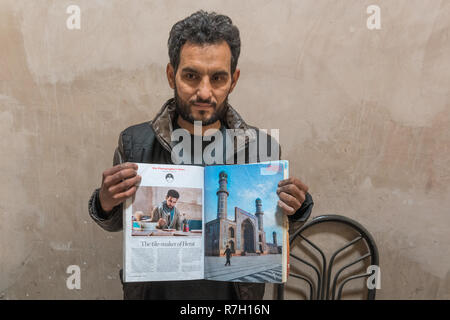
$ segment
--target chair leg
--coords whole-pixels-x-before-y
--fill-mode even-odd
[[[277,300],[284,300],[284,286],[286,286],[282,283],[283,284],[278,284],[276,285],[277,295]]]

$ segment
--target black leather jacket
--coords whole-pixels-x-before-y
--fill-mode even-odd
[[[125,162],[172,164],[171,151],[174,143],[170,139],[173,121],[176,116],[174,99],[170,99],[164,105],[152,121],[132,126],[124,130],[119,137],[118,146],[115,151],[113,165]],[[113,232],[122,230],[123,224],[122,204],[117,206],[107,214],[102,211],[99,201],[99,189],[95,189],[89,201],[89,213],[93,220],[105,230]],[[239,283],[234,283],[236,299],[263,299],[265,285],[262,283]],[[156,296],[148,293],[152,290],[152,283],[123,283],[124,299],[143,299]],[[289,217],[289,233],[293,232],[303,224],[309,218],[313,205],[312,197],[308,193],[302,207],[293,215]],[[247,125],[237,112],[228,104],[227,111],[222,122],[226,128],[235,129],[254,129],[258,132],[257,128]],[[258,134],[254,137],[245,136],[242,140],[238,139],[234,146],[234,154],[235,160],[240,152],[244,152],[248,162],[248,147],[251,139],[258,139]],[[271,143],[277,143],[275,139],[269,136],[268,143],[268,151]],[[281,157],[281,147],[279,156]]]

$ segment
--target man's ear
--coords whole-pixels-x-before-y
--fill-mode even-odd
[[[169,86],[173,89],[175,89],[175,72],[173,67],[170,62],[169,64],[168,62],[166,69],[166,73],[169,84]]]
[[[237,67],[232,77],[232,81],[231,86],[229,93],[231,93],[236,85],[240,75],[240,69],[238,68]]]

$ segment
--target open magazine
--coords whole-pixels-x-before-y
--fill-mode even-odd
[[[288,160],[261,163],[237,165],[196,166],[190,165],[138,164],[138,173],[142,179],[135,196],[127,200],[124,207],[124,282],[131,282],[209,279],[207,280],[242,282],[268,282],[277,283],[286,282],[288,258],[288,220],[277,205],[279,199],[276,191],[279,181],[288,177]]]

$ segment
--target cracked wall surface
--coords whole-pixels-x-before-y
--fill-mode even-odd
[[[4,178],[0,188],[0,291],[0,299],[106,299],[123,297],[118,272],[122,264],[122,234],[103,231],[88,217],[87,202],[92,191],[101,184],[101,172],[110,166],[119,133],[127,126],[151,119],[172,93],[165,76],[168,35],[172,24],[199,9],[212,10],[229,15],[240,29],[242,45],[239,63],[241,78],[229,101],[250,124],[263,128],[279,128],[283,158],[291,161],[291,173],[308,184],[315,201],[313,215],[338,214],[357,220],[373,234],[380,252],[382,288],[376,297],[380,299],[450,299],[450,283],[450,59],[450,1],[402,0],[394,1],[332,0],[240,1],[111,1],[0,0],[0,135],[0,175]],[[366,7],[377,3],[381,9],[381,30],[368,31]],[[81,7],[81,30],[68,30],[66,7],[75,3]],[[73,263],[81,267],[81,290],[68,290],[66,268]]]

